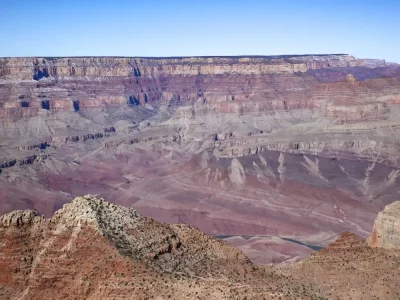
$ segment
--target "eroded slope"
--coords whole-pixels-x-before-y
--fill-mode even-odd
[[[59,211],[50,219],[37,216],[35,211],[16,211],[0,218],[0,266],[2,271],[0,275],[0,299],[7,299],[84,299],[241,299],[245,297],[253,299],[281,297],[289,299],[296,285],[289,282],[285,276],[280,276],[269,270],[259,269],[250,263],[247,257],[235,248],[222,241],[216,240],[186,225],[165,225],[139,215],[134,209],[121,207],[90,196],[76,198]]]

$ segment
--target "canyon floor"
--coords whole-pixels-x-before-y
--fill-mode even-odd
[[[246,253],[253,262],[259,264],[296,262],[334,241],[344,232],[351,232],[362,238],[370,236],[377,213],[386,205],[398,200],[399,186],[400,67],[381,60],[365,60],[346,55],[306,55],[300,56],[248,57],[138,58],[0,58],[0,215],[18,209],[35,209],[47,218],[76,196],[90,194],[107,199],[117,204],[135,208],[140,214],[169,224],[180,223],[191,225],[213,236],[222,237]]]

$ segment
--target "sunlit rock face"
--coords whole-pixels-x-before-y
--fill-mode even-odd
[[[343,231],[351,231],[363,237],[369,236],[377,213],[386,205],[398,199],[399,155],[400,67],[381,60],[361,60],[348,55],[307,55],[301,56],[247,57],[137,58],[98,57],[72,58],[0,58],[0,214],[17,209],[35,209],[48,217],[77,195],[90,193],[111,199],[116,203],[134,207],[142,214],[168,223],[187,223],[213,235],[246,236],[274,241],[273,236],[293,238],[311,246],[324,246]],[[297,246],[288,252],[299,258],[299,250],[309,253],[309,249]]]
[[[48,299],[52,298],[73,299],[112,299],[116,297],[127,299],[148,299],[162,297],[173,299],[186,298],[213,299],[240,299],[244,293],[252,298],[263,297],[280,296],[298,289],[298,284],[285,282],[284,278],[275,278],[273,272],[256,268],[242,252],[227,243],[213,238],[192,227],[184,225],[168,225],[141,216],[135,209],[119,206],[87,195],[75,199],[56,212],[52,218],[47,219],[30,210],[16,211],[0,217],[0,298],[5,299],[15,298],[22,299]],[[314,296],[321,295],[316,290]]]
[[[375,221],[372,233],[368,240],[370,246],[375,247],[385,248],[392,249],[400,249],[400,201],[396,201],[386,206],[384,210],[378,214],[377,218]]]
[[[35,210],[19,210],[0,216],[0,298],[37,299],[57,298],[68,299],[112,299],[116,297],[131,299],[148,299],[160,297],[194,299],[243,299],[243,294],[252,299],[271,299],[277,297],[281,299],[395,299],[400,292],[399,281],[400,254],[398,249],[391,249],[385,245],[370,245],[365,240],[350,232],[341,233],[334,242],[330,243],[323,249],[314,247],[289,238],[269,237],[227,237],[227,242],[209,236],[190,226],[182,224],[164,224],[139,214],[136,209],[114,204],[87,194],[86,196],[77,197],[57,211],[48,219],[42,216]],[[379,237],[393,242],[399,229],[393,226],[399,215],[399,202],[394,202],[378,215],[371,238],[373,240],[376,230]],[[308,249],[307,258],[301,257],[304,253],[304,248]],[[250,253],[248,258],[239,249]],[[311,248],[319,251],[312,253]],[[365,288],[371,289],[367,294]]]

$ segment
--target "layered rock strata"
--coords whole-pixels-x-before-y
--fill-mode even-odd
[[[340,54],[262,57],[125,58],[111,57],[59,58],[3,58],[0,63],[0,212],[5,213],[17,209],[35,209],[48,217],[79,194],[90,193],[112,199],[117,203],[135,207],[142,214],[170,223],[181,222],[194,225],[212,235],[270,236],[273,242],[287,237],[310,245],[325,246],[340,232],[351,231],[366,238],[371,231],[376,213],[396,199],[400,188],[398,182],[400,163],[399,157],[400,67],[377,60],[364,60]],[[290,261],[298,256],[293,250],[284,259]]]
[[[75,299],[113,299],[117,298],[130,299],[276,299],[395,299],[400,295],[399,278],[400,254],[396,250],[370,246],[362,239],[352,233],[344,232],[325,248],[314,253],[302,261],[292,265],[254,266],[244,254],[227,243],[208,236],[192,227],[184,225],[168,225],[141,216],[135,209],[116,205],[88,195],[83,197],[78,197],[58,211],[51,218],[46,219],[33,210],[18,210],[0,217],[0,299],[48,299],[52,298]],[[384,215],[399,216],[397,204],[386,209]]]
[[[384,210],[379,213],[375,221],[371,237],[369,238],[368,242],[370,246],[375,247],[385,248],[392,249],[400,249],[400,201],[396,201],[386,206]]]
[[[240,251],[224,242],[216,240],[191,227],[184,225],[167,225],[140,216],[134,209],[118,206],[90,196],[76,198],[60,210],[50,219],[45,219],[34,211],[16,211],[0,217],[0,299],[48,299],[52,298],[75,299],[111,299],[115,298],[134,299],[164,298],[171,299],[242,299],[245,294],[248,298],[270,297],[280,297],[288,300],[295,292],[296,284],[287,282],[284,277],[275,275],[272,271],[256,268]],[[319,296],[316,290],[312,295]]]

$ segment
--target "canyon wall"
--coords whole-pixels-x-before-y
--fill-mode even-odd
[[[7,79],[36,80],[43,78],[83,76],[98,77],[120,77],[133,76],[137,77],[148,76],[191,75],[243,74],[251,75],[303,72],[313,69],[365,66],[371,65],[366,61],[358,59],[348,55],[312,55],[300,56],[243,57],[210,57],[144,58],[102,57],[46,58],[4,58],[0,60],[0,76]],[[383,60],[375,63],[374,67],[387,65]]]
[[[386,205],[396,200],[400,187],[398,180],[400,173],[400,136],[398,132],[400,109],[400,67],[395,64],[386,64],[384,60],[366,60],[347,55],[331,55],[159,58],[92,57],[54,58],[0,58],[0,214],[17,209],[34,208],[48,216],[78,195],[90,193],[113,199],[116,203],[134,207],[143,214],[168,223],[189,223],[212,235],[262,236],[267,240],[278,241],[270,236],[296,239],[313,246],[324,246],[342,231],[351,231],[363,237],[369,236],[376,214]]]
[[[35,116],[42,110],[55,111],[59,110],[74,111],[85,108],[125,105],[142,105],[164,101],[171,103],[192,103],[200,99],[207,105],[200,111],[235,112],[242,113],[307,108],[321,108],[326,110],[328,116],[335,116],[341,108],[326,108],[328,99],[312,88],[317,84],[312,76],[307,76],[307,72],[314,70],[361,68],[371,69],[371,63],[348,55],[310,55],[304,56],[246,57],[145,58],[115,58],[111,57],[85,58],[0,58],[0,119],[14,119]],[[385,61],[378,61],[373,64],[374,69],[385,68]],[[362,118],[360,111],[354,111],[355,120]],[[372,114],[371,108],[365,106],[361,111]],[[381,83],[388,89],[397,83]],[[344,121],[352,121],[352,116],[344,117]],[[373,99],[371,105],[380,105]],[[366,87],[359,86],[361,93]],[[229,103],[230,99],[240,103]]]

